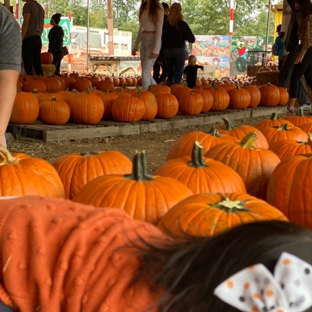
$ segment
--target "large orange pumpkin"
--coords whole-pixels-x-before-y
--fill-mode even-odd
[[[248,91],[251,97],[251,101],[248,107],[250,108],[254,108],[258,106],[260,102],[261,98],[261,94],[258,87],[254,85],[248,85],[243,88]]]
[[[36,76],[32,79],[30,79],[26,81],[23,85],[23,91],[28,92],[33,92],[34,90],[38,90],[36,91],[39,92],[43,93],[47,92],[47,88],[43,80],[39,79],[38,80],[38,76]]]
[[[65,191],[65,198],[73,199],[85,184],[99,176],[110,174],[131,174],[132,164],[130,159],[123,154],[117,151],[101,151],[99,152],[88,152],[63,155],[57,158],[52,164],[58,173],[63,183]]]
[[[198,115],[202,111],[203,105],[203,99],[201,95],[197,93],[191,92],[187,93],[185,93],[180,97],[179,102],[179,108],[182,114],[189,115]]]
[[[214,86],[208,89],[211,93],[214,99],[213,104],[211,108],[211,111],[222,111],[229,107],[230,99],[229,95],[226,90],[221,87],[218,87]]]
[[[177,99],[174,95],[170,94],[159,94],[155,96],[156,98],[157,103],[158,107],[157,114],[157,118],[171,119],[171,118],[175,117],[178,112],[179,106],[178,100]]]
[[[254,126],[261,131],[264,128],[269,127],[278,126],[282,124],[286,123],[290,126],[294,126],[289,120],[283,119],[278,119],[278,117],[277,113],[272,113],[270,117],[270,119],[266,119],[261,121]]]
[[[118,98],[119,94],[112,92],[114,93],[110,93],[107,89],[107,91],[103,92],[97,95],[102,99],[104,106],[104,113],[102,118],[105,119],[113,119],[111,111],[111,108],[115,99]]]
[[[11,155],[9,151],[2,147],[0,147],[0,196],[13,196],[36,195],[52,197],[64,197],[64,190],[63,185],[54,167],[48,162],[42,159],[30,157],[24,154]]]
[[[133,161],[133,170],[131,175],[106,175],[98,177],[87,183],[73,199],[76,202],[94,205],[96,207],[112,207],[125,210],[128,214],[137,219],[157,224],[163,215],[177,203],[182,200],[193,194],[189,188],[182,183],[172,178],[157,176],[152,176],[147,174],[146,153],[144,150],[136,154]]]
[[[176,239],[188,240],[192,237],[204,237],[214,235],[239,225],[251,222],[269,220],[278,220],[287,221],[287,218],[277,209],[264,201],[252,196],[248,194],[230,193],[228,194],[198,194],[191,196],[180,202],[167,212],[158,224],[158,228],[164,233]]]
[[[278,87],[270,83],[260,86],[259,88],[261,95],[260,105],[270,107],[278,105],[280,101],[280,92]]]
[[[170,160],[158,168],[154,174],[173,178],[180,181],[191,189],[194,194],[203,193],[223,193],[227,192],[229,193],[233,192],[244,193],[246,192],[245,184],[239,175],[235,171],[218,161],[209,158],[203,157],[203,148],[197,140],[193,146],[193,151],[191,156],[186,156]]]
[[[247,190],[248,194],[255,196],[262,199],[266,199],[266,191],[269,178],[272,172],[280,162],[279,157],[271,150],[257,148],[253,145],[257,138],[257,134],[254,132],[249,132],[239,143],[225,143],[219,144],[211,148],[205,155],[207,157],[219,161],[228,166],[237,172],[244,182]]]
[[[80,92],[83,92],[87,90],[92,87],[92,84],[90,80],[83,78],[85,77],[81,77],[77,79],[73,82],[72,88]]]
[[[200,88],[195,88],[191,91],[194,93],[200,94],[202,96],[203,100],[203,107],[201,111],[203,113],[204,113],[208,112],[211,108],[213,104],[213,97],[210,91],[203,89],[201,85]]]
[[[140,99],[144,102],[145,108],[145,112],[142,118],[142,120],[150,120],[155,118],[157,113],[158,108],[157,103],[155,96],[152,92],[144,90],[141,89],[143,88],[136,88],[136,91],[132,93],[132,96],[136,97]]]
[[[312,163],[312,154],[308,154],[304,155],[296,155],[283,159],[270,176],[267,192],[267,201],[281,210],[290,221],[300,224],[312,230],[312,177],[311,173]]]
[[[257,133],[258,139],[254,142],[254,146],[258,148],[268,149],[269,145],[265,137],[260,130],[252,126],[246,125],[242,125],[238,126],[234,123],[232,119],[227,116],[223,118],[222,118],[225,124],[224,128],[220,127],[216,127],[220,133],[220,134],[232,136],[239,140],[242,140],[248,133],[253,132]]]
[[[236,109],[243,109],[248,108],[251,102],[251,96],[249,92],[244,88],[241,88],[237,83],[236,87],[228,91],[228,92],[230,99],[229,108]]]
[[[167,161],[176,158],[187,156],[191,157],[193,148],[195,141],[199,141],[203,147],[204,154],[212,147],[218,144],[226,142],[237,142],[238,140],[233,137],[225,135],[221,135],[216,128],[212,127],[208,132],[197,131],[193,131],[186,134],[176,140],[169,150],[167,157]]]

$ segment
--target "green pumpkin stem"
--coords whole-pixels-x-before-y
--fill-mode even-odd
[[[227,197],[224,196],[223,201],[213,204],[208,205],[219,209],[228,213],[243,212],[249,211],[249,209],[244,206],[246,202],[244,201],[232,201]]]
[[[187,165],[197,168],[208,167],[203,158],[203,148],[199,141],[195,141],[192,152],[192,159],[190,163]]]
[[[277,129],[282,131],[283,130],[289,130],[290,128],[288,124],[286,123],[284,123],[278,126],[275,126]]]
[[[147,158],[146,154],[147,154],[145,150],[141,151],[139,151],[134,155],[133,162],[133,166],[132,173],[124,176],[126,177],[124,178],[137,181],[150,181],[155,179],[152,175],[147,174]]]
[[[226,127],[225,126],[225,130],[231,130],[237,127],[233,120],[230,117],[226,116],[222,118],[225,123]]]
[[[81,151],[80,156],[87,156],[96,155],[100,154],[100,152],[90,151],[86,151],[88,152],[82,152]]]
[[[245,136],[239,143],[240,145],[244,147],[251,148],[256,147],[253,145],[256,140],[258,137],[257,133],[255,132],[251,132],[246,135]]]
[[[8,164],[14,164],[19,162],[19,159],[13,156],[12,155],[8,150],[1,146],[0,147],[0,166]]]
[[[213,127],[206,133],[208,134],[215,137],[221,137],[223,136],[219,133],[218,129],[217,129],[214,127]]]
[[[274,112],[274,113],[271,114],[270,120],[277,120],[278,118],[278,114]]]

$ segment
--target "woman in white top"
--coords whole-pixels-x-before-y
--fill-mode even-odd
[[[133,51],[132,50],[132,55],[136,55],[140,42],[140,53],[142,72],[142,87],[146,89],[151,85],[156,84],[155,80],[152,77],[151,70],[159,54],[161,46],[161,39],[164,14],[162,6],[158,0],[142,0],[139,12],[139,18],[140,26]]]

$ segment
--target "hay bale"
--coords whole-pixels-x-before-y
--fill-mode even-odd
[[[261,85],[265,84],[270,83],[274,85],[278,86],[279,72],[280,71],[268,71],[264,72],[258,72],[256,75],[256,83],[257,85]]]
[[[54,76],[56,68],[55,65],[51,64],[47,65],[48,64],[43,64],[41,65],[42,67],[43,75],[46,77],[50,77]]]

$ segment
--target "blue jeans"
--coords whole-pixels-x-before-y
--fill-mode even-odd
[[[0,301],[0,312],[13,312],[15,311],[11,308],[5,305]]]
[[[163,56],[164,61],[167,69],[168,77],[167,86],[170,86],[169,87],[174,84],[181,84],[184,69],[185,57],[185,52],[184,48],[166,48],[168,49],[164,49]]]
[[[287,88],[289,82],[291,78],[295,64],[294,63],[296,59],[299,54],[299,45],[296,45],[291,51],[290,50],[285,63],[282,67],[280,71],[279,78],[279,86],[284,87],[282,88]],[[298,82],[297,91],[294,92],[298,92],[296,96],[294,97],[298,97],[299,103],[300,105],[305,104],[309,104],[310,100],[308,96],[305,83],[302,77],[300,77]]]

